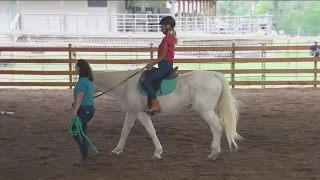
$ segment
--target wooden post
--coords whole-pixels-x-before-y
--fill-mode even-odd
[[[76,52],[72,52],[72,58],[70,59],[77,59],[77,57]],[[79,79],[77,78],[79,77],[75,76],[72,75],[73,82],[75,82]],[[72,66],[72,70],[75,70],[75,68],[76,67]]]
[[[70,43],[68,47],[69,47],[69,52],[68,50],[69,56],[69,64],[68,62],[69,68],[69,82],[72,83],[72,53],[71,49],[72,45]],[[72,85],[70,85],[69,88],[72,89]]]
[[[320,57],[315,57],[314,65],[314,69],[317,70],[317,62],[320,58]],[[314,75],[314,80],[315,82],[314,87],[317,87],[316,83],[317,79],[317,72],[315,72]]]
[[[201,51],[198,51],[199,55],[198,53],[198,58],[201,58]],[[201,63],[198,63],[199,67],[199,70],[201,70]],[[200,47],[200,46],[201,45],[197,46]]]
[[[235,82],[235,76],[234,72],[235,68],[235,44],[233,41],[232,46],[231,59],[232,57],[231,66],[232,73],[231,76],[231,81],[232,83]],[[234,86],[236,85],[232,84],[232,89],[236,87]]]
[[[260,79],[264,82],[266,79],[265,74],[264,73],[260,74],[262,75],[262,79]],[[265,62],[262,62],[262,69],[265,70],[266,68]],[[262,58],[265,58],[265,52],[266,54],[265,50],[262,50]],[[266,44],[264,43],[262,43],[262,45],[264,48]],[[262,85],[262,88],[265,88],[265,85]]]
[[[153,43],[150,43],[150,60],[153,60]]]

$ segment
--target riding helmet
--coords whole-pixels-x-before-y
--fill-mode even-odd
[[[167,16],[163,17],[160,21],[159,25],[163,25],[161,24],[166,25],[170,25],[171,28],[174,28],[176,24],[176,23],[173,17],[171,16]]]

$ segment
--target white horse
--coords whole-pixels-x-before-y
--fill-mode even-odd
[[[200,115],[208,124],[212,133],[213,138],[211,146],[212,150],[211,154],[206,159],[211,160],[216,159],[221,152],[220,141],[222,136],[223,128],[224,127],[230,150],[232,150],[232,143],[236,149],[239,149],[235,141],[243,138],[237,133],[236,129],[238,118],[238,106],[240,102],[232,96],[228,81],[221,73],[213,71],[197,71],[199,70],[179,75],[176,88],[171,94],[165,95],[158,97],[162,112],[155,114],[159,116],[166,115],[176,115],[192,108],[197,111]],[[147,97],[142,95],[138,90],[137,87],[142,72],[137,69],[136,70],[103,72],[99,71],[93,72],[95,85],[95,93],[100,92],[104,92],[116,86],[117,87],[106,93],[122,103],[122,106],[127,113],[123,126],[120,139],[116,147],[110,154],[120,154],[125,146],[125,142],[134,123],[137,119],[141,122],[152,139],[155,147],[155,151],[152,159],[159,159],[163,150],[150,117],[145,111],[147,106]],[[120,85],[118,84],[132,75],[133,76]]]

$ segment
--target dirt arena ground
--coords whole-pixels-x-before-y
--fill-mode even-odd
[[[243,102],[240,112],[238,131],[246,140],[239,142],[240,150],[236,152],[230,152],[224,135],[222,141],[222,153],[219,159],[213,162],[204,160],[210,153],[211,134],[208,126],[195,112],[189,112],[179,117],[153,118],[158,137],[164,148],[163,158],[157,161],[151,160],[154,151],[154,147],[152,142],[143,126],[137,121],[130,133],[123,153],[118,156],[109,156],[110,151],[115,147],[119,139],[121,130],[125,115],[121,108],[120,103],[107,96],[101,97],[96,100],[97,105],[95,119],[89,123],[89,137],[96,145],[101,154],[96,155],[91,151],[93,165],[82,167],[72,165],[72,161],[79,158],[79,149],[67,131],[71,109],[71,90],[0,90],[0,110],[16,110],[16,116],[1,116],[0,159],[0,180],[31,180],[57,179],[66,180],[178,180],[182,179],[201,180],[291,180],[320,179],[320,89],[266,89],[264,90],[233,90],[234,96]]]

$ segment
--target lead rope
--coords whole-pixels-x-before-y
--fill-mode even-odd
[[[76,116],[76,118],[71,120],[69,124],[69,133],[73,136],[77,136],[78,134],[80,142],[83,143],[83,140],[82,136],[88,141],[92,148],[97,154],[99,153],[94,145],[90,140],[85,134],[83,131],[82,126],[82,122],[79,116]]]
[[[139,73],[146,68],[144,67],[132,75],[127,78],[123,81],[117,85],[102,93],[93,97],[94,98],[96,98],[107,93],[108,92],[114,89],[122,84],[134,76]]]

